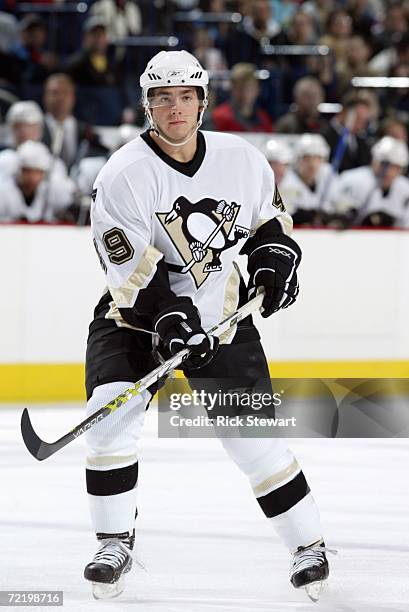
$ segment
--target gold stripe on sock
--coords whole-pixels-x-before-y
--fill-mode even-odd
[[[108,466],[120,464],[127,463],[131,464],[137,462],[138,458],[136,454],[125,456],[111,456],[91,457],[87,457],[87,467],[95,467]]]
[[[298,463],[296,459],[295,458],[291,464],[288,467],[281,471],[277,473],[272,475],[259,484],[254,487],[253,488],[254,493],[257,497],[261,495],[266,491],[272,487],[288,479],[292,475],[296,473],[300,468]]]

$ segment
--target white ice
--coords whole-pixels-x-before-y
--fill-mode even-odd
[[[332,612],[409,611],[409,447],[406,439],[292,440],[291,445],[303,467],[321,511],[327,545],[340,551],[336,557],[330,556],[331,577],[319,604],[310,603],[304,592],[293,590],[288,579],[289,556],[255,501],[245,478],[225,455],[217,440],[189,439],[157,439],[157,410],[148,410],[143,443],[140,450],[139,510],[137,524],[137,556],[146,564],[147,572],[137,568],[128,575],[126,592],[119,598],[105,603],[92,600],[89,584],[82,578],[83,568],[95,552],[96,546],[89,518],[83,471],[84,440],[78,439],[46,461],[39,463],[29,455],[22,441],[19,428],[21,407],[2,406],[0,410],[0,489],[1,557],[0,590],[64,590],[64,611],[207,612],[272,612],[317,610]],[[83,418],[81,406],[64,404],[53,408],[34,406],[30,407],[33,423],[40,436],[48,440],[55,440]]]

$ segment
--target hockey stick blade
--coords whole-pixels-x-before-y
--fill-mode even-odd
[[[54,442],[47,442],[41,439],[36,433],[32,425],[27,407],[24,409],[21,418],[21,431],[24,442],[29,452],[39,461],[46,459],[75,439],[110,413],[113,409],[105,406],[83,421],[69,432]],[[117,407],[122,404],[117,402]]]
[[[178,367],[189,356],[189,349],[183,349],[135,383],[134,385],[119,395],[110,402],[88,417],[69,432],[54,442],[46,442],[39,437],[33,429],[27,407],[23,410],[21,421],[21,431],[24,442],[28,450],[37,460],[41,461],[49,457],[95,425],[104,418],[118,409],[132,398],[140,394],[160,379]],[[236,325],[244,318],[260,308],[265,294],[259,293],[256,297],[245,304],[234,313],[226,318],[220,323],[209,330],[209,334],[219,336]]]
[[[21,431],[24,442],[29,451],[37,460],[41,461],[47,458],[57,450],[59,449],[53,447],[58,446],[58,441],[50,444],[41,440],[33,429],[27,408],[24,408],[21,418]]]

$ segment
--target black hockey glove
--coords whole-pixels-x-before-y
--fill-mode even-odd
[[[186,302],[180,302],[160,312],[154,319],[154,329],[157,333],[168,351],[173,355],[185,348],[190,348],[191,354],[183,363],[183,369],[190,370],[198,369],[208,364],[216,354],[219,344],[218,338],[208,335],[201,326],[201,322],[200,315],[196,307],[191,303],[190,299],[186,299]]]
[[[265,293],[261,313],[264,319],[282,308],[286,308],[294,302],[299,292],[299,289],[296,270],[301,260],[301,250],[297,243],[291,238],[284,234],[276,234],[269,239],[265,239],[249,254],[248,263],[249,280],[248,293],[249,299],[253,297],[259,288],[264,288]]]

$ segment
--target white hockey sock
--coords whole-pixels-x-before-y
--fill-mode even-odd
[[[146,406],[151,396],[147,391],[142,394],[129,400],[129,402],[92,428],[87,435],[87,467],[86,471],[88,496],[93,527],[97,533],[117,533],[132,532],[134,526],[137,498],[138,459],[137,454],[137,444],[141,435]],[[87,405],[87,414],[93,413],[132,385],[131,381],[106,384],[96,388]]]

